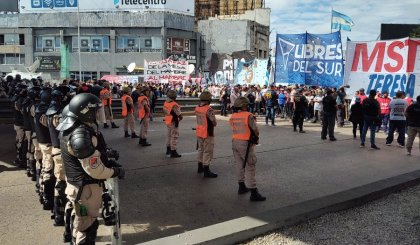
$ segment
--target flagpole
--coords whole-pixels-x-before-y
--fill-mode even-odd
[[[331,14],[331,19],[330,26],[331,30],[330,33],[332,33],[332,28],[333,14],[333,9],[332,7]]]

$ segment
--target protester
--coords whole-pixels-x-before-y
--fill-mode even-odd
[[[327,133],[328,133],[330,141],[336,141],[336,139],[334,135],[335,119],[338,108],[337,103],[333,96],[332,97],[333,91],[331,90],[327,90],[327,96],[323,98],[322,102],[323,108],[323,122],[322,126],[321,139],[326,141],[327,137]]]
[[[356,139],[356,135],[357,127],[359,127],[359,136],[361,137],[363,129],[363,120],[364,122],[363,115],[363,109],[361,103],[361,99],[357,97],[355,100],[355,104],[351,106],[351,112],[350,116],[349,121],[352,122],[353,128],[352,133],[353,131],[353,138]]]
[[[403,99],[404,94],[401,90],[396,93],[396,99],[392,100],[390,104],[390,126],[387,139],[386,137],[386,145],[391,147],[394,137],[394,133],[396,129],[398,133],[398,137],[397,141],[400,147],[405,147],[405,139],[406,123],[405,112],[408,106],[407,100]]]
[[[371,149],[376,150],[380,150],[380,148],[376,146],[375,142],[376,126],[380,123],[379,118],[380,110],[380,106],[376,99],[375,98],[376,94],[376,90],[371,90],[369,94],[369,97],[363,100],[361,96],[360,98],[362,104],[363,101],[363,112],[364,122],[363,131],[361,137],[361,142],[360,146],[361,148],[365,147],[366,134],[369,128],[371,132],[370,136],[371,148]],[[362,92],[362,90],[359,91]]]
[[[382,126],[385,133],[388,133],[388,125],[390,117],[390,107],[391,99],[387,96],[390,94],[386,91],[381,95],[377,98],[381,108],[380,120],[381,118],[382,125],[377,128],[377,132],[379,132]]]
[[[420,96],[417,96],[416,101],[416,103],[412,104],[407,108],[406,113],[405,112],[408,127],[407,134],[408,134],[406,147],[407,151],[407,155],[411,155],[413,143],[416,136],[418,135],[420,140]]]

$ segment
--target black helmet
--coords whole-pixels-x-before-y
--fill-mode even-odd
[[[33,86],[35,87],[31,87],[28,91],[28,98],[31,100],[39,100],[40,98],[41,87],[37,86]]]
[[[102,106],[101,102],[99,98],[92,94],[84,93],[76,95],[70,102],[69,105],[69,112],[73,113],[79,121],[86,123],[96,123],[96,113],[98,109]]]
[[[53,90],[51,94],[51,103],[46,113],[47,117],[55,114],[60,111],[61,108],[69,103],[70,99],[70,94],[69,96],[70,88],[67,86],[59,86]]]
[[[41,92],[40,95],[40,100],[41,100],[38,106],[37,105],[36,113],[45,113],[48,109],[49,106],[51,102],[51,97],[52,89],[47,87],[44,87]]]

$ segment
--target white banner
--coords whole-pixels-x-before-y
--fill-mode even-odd
[[[163,81],[167,81],[172,83],[175,82],[180,82],[187,81],[189,77],[188,68],[188,61],[175,61],[168,59],[165,60],[149,62],[145,60],[144,63],[144,77],[145,75],[144,81],[147,82],[161,83]]]
[[[179,12],[190,15],[194,15],[194,0],[20,0],[19,9],[21,13],[58,12],[77,12],[79,7],[80,12],[116,11],[145,10],[163,10]]]
[[[396,92],[403,91],[412,98],[420,94],[420,84],[416,82],[416,78],[420,80],[420,41],[407,38],[403,39],[382,41],[358,42],[347,42],[347,55],[345,69],[345,83],[350,86],[348,94],[352,95],[356,91],[363,88],[367,94],[371,90],[375,90],[382,93],[388,91],[391,97],[395,96]]]

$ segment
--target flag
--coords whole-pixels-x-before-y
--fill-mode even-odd
[[[351,26],[355,25],[351,18],[346,15],[343,14],[332,10],[332,16],[331,25],[331,29],[337,29],[347,31],[351,31]]]

